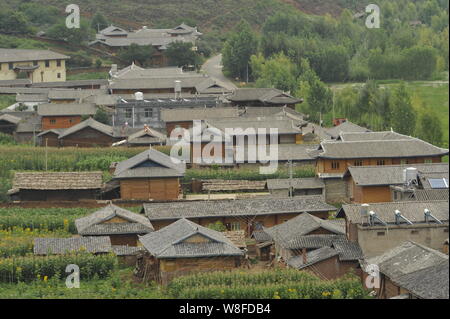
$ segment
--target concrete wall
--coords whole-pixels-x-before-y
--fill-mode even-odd
[[[446,224],[442,225],[434,224],[418,224],[413,226],[406,225],[396,226],[390,225],[387,227],[382,226],[368,227],[357,226],[357,240],[365,256],[369,258],[380,255],[389,250],[401,244],[406,241],[413,241],[436,250],[442,251],[442,245],[449,236],[448,230],[450,225]]]
[[[37,61],[39,66],[36,70],[32,71],[29,78],[33,83],[48,82],[53,82],[66,81],[66,71],[65,60],[60,60],[61,64],[60,66],[57,66],[57,60],[50,60],[49,68],[45,66],[45,61],[43,60]],[[9,67],[9,63],[0,63],[0,80],[13,80],[17,78],[18,73]],[[26,62],[13,62],[13,67],[21,65],[27,65],[32,66],[34,62],[28,61]]]

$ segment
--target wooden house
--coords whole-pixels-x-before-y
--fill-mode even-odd
[[[150,280],[166,284],[173,278],[191,273],[224,270],[231,270],[240,266],[244,253],[237,247],[223,234],[208,228],[203,227],[186,219],[181,219],[168,226],[139,238],[146,251],[142,258],[138,262],[138,275],[142,276],[146,280]]]
[[[16,172],[13,179],[12,188],[7,192],[12,200],[27,201],[69,201],[92,200],[96,199],[100,195],[100,191],[103,186],[103,172]]]
[[[140,200],[177,200],[181,193],[180,178],[184,175],[185,169],[185,164],[154,149],[149,149],[125,161],[118,163],[115,169],[113,179],[120,181],[120,187],[121,199]]]
[[[154,129],[153,129],[146,125],[144,125],[144,128],[139,130],[136,132],[131,134],[125,139],[120,141],[113,144],[113,146],[125,145],[131,147],[149,146],[156,145],[166,145],[166,135]]]
[[[11,135],[13,135],[17,128],[17,125],[21,122],[21,118],[6,113],[4,114],[0,114],[0,133]]]
[[[350,133],[356,138],[350,141],[347,139],[337,142],[322,142],[320,147],[316,166],[316,170],[320,177],[321,174],[342,174],[351,166],[378,166],[408,164],[433,163],[440,163],[445,155],[448,155],[448,149],[444,149],[430,144],[417,138],[405,137],[401,139],[378,139],[383,132],[369,133]]]
[[[399,245],[405,241],[412,240],[417,243],[438,250],[442,250],[442,243],[448,238],[449,224],[449,201],[415,201],[403,202],[373,203],[364,205],[356,204],[343,205],[336,217],[346,219],[346,235],[349,240],[358,243],[366,257],[372,257],[380,255],[387,251]]]
[[[114,132],[113,127],[99,122],[91,118],[86,120],[63,131],[58,137],[60,146],[69,147],[69,146],[84,147],[100,147],[98,146],[108,147],[112,145],[116,140],[114,136]]]
[[[349,121],[345,121],[331,128],[325,130],[325,134],[326,134],[332,139],[339,139],[340,136],[345,133],[361,133],[370,132],[372,131],[364,127],[362,127]]]
[[[387,299],[449,299],[449,261],[448,256],[438,251],[412,241],[405,241],[382,254],[364,261],[364,266],[371,265],[375,265],[378,267],[380,284],[375,290],[378,298]],[[367,275],[366,273],[363,279],[366,279]]]
[[[290,197],[290,189],[292,192],[292,196],[322,195],[325,196],[324,190],[325,186],[322,180],[315,178],[294,178],[292,179],[269,179],[266,181],[267,185],[267,188],[271,194],[271,195],[279,197]]]
[[[117,246],[129,246],[134,247],[138,245],[138,236],[146,234],[153,231],[153,226],[145,216],[138,214],[132,212],[111,204],[85,217],[75,220],[75,224],[79,235],[83,236],[109,236],[112,245]]]
[[[304,196],[306,197],[282,198],[277,198],[263,197],[255,199],[222,200],[206,201],[180,201],[169,203],[149,203],[143,205],[143,211],[151,222],[155,229],[160,229],[181,218],[186,218],[204,227],[217,222],[221,222],[229,230],[244,230],[247,237],[250,237],[254,230],[261,229],[262,226],[269,227],[280,224],[305,212],[324,219],[328,218],[331,212],[335,211],[335,207],[325,203],[322,197],[318,196]]]
[[[37,113],[41,118],[42,130],[57,129],[64,129],[69,128],[73,126],[82,122],[83,116],[93,116],[96,112],[96,107],[94,104],[86,103],[64,103],[60,104],[52,103],[47,103],[38,105]]]
[[[388,202],[401,200],[392,195],[392,186],[401,186],[409,183],[405,179],[404,170],[413,168],[416,169],[416,175],[412,182],[408,187],[421,189],[426,188],[432,189],[429,181],[439,180],[444,181],[446,177],[448,181],[449,167],[447,163],[436,163],[432,164],[393,165],[381,166],[355,166],[349,167],[344,177],[346,179],[349,193],[349,199],[355,203],[373,203]]]

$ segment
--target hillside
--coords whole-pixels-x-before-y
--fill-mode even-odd
[[[289,12],[295,8],[311,14],[325,14],[338,15],[343,8],[353,1],[347,0],[225,0],[154,0],[150,1],[144,0],[80,0],[76,2],[80,7],[83,16],[90,17],[96,12],[100,12],[113,22],[124,27],[134,28],[144,25],[155,27],[169,27],[176,23],[184,22],[197,25],[202,31],[219,30],[227,30],[232,27],[243,18],[257,28],[263,24],[267,17],[277,12]],[[61,10],[61,16],[64,16],[64,9],[67,4],[74,3],[70,0],[35,0],[36,3],[55,6]],[[5,8],[14,8],[21,4],[30,1],[16,0],[0,0],[0,7]]]

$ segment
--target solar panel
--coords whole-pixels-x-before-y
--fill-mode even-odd
[[[431,188],[436,189],[449,188],[448,185],[448,180],[444,178],[440,179],[429,179],[428,181],[431,187]]]

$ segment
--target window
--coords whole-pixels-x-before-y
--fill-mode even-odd
[[[13,63],[9,63],[9,70],[13,70],[14,68],[14,64]]]
[[[354,166],[363,166],[363,161],[361,160],[357,160],[354,162]]]
[[[57,73],[57,78],[60,79],[61,77],[61,73]]]
[[[233,231],[240,230],[241,228],[241,224],[237,222],[233,222],[235,223],[231,223],[230,226],[230,230]]]
[[[50,124],[56,124],[56,119],[50,119]]]
[[[432,164],[433,162],[433,160],[431,159],[425,159],[424,162],[426,164]]]
[[[419,231],[417,230],[412,230],[411,233],[413,235],[418,235],[419,233]]]
[[[125,111],[125,118],[132,118],[132,108],[126,108]]]
[[[45,61],[45,67],[48,67],[46,68],[50,67],[50,61],[46,60],[48,61]]]
[[[57,67],[61,67],[61,60],[57,60]]]
[[[33,65],[36,66],[38,66],[38,61],[33,61]]]
[[[385,232],[377,232],[377,236],[385,236]]]
[[[405,159],[401,159],[400,164],[402,165],[409,164],[409,160]]]
[[[331,164],[331,168],[334,170],[338,170],[340,166],[340,163],[336,161],[333,161]]]
[[[147,118],[152,118],[153,116],[153,109],[151,108],[145,108],[144,111],[144,117]]]
[[[385,160],[377,160],[377,166],[384,166],[385,164]]]

